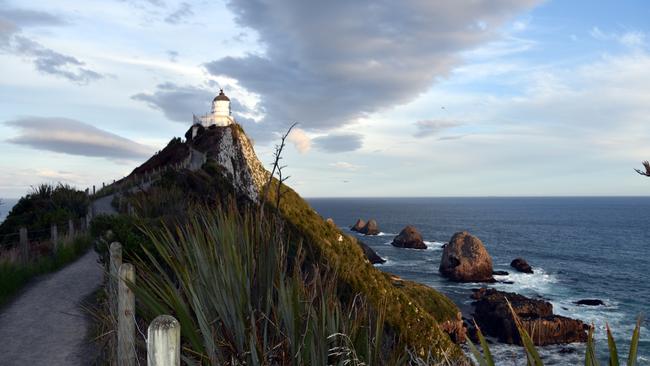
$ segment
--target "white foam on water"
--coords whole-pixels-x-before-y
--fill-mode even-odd
[[[392,233],[388,233],[380,232],[375,236],[395,236],[398,234]]]
[[[546,272],[540,267],[533,268],[534,273],[530,274],[513,271],[510,269],[508,270],[509,274],[504,276],[497,275],[493,276],[499,281],[509,281],[514,283],[512,284],[497,283],[493,285],[498,290],[518,293],[526,296],[535,295],[547,296],[552,294],[558,279],[554,274],[550,274]]]
[[[433,241],[424,241],[424,243],[427,247],[427,250],[442,250],[445,243],[441,242]]]
[[[386,261],[383,263],[377,263],[373,265],[376,267],[393,266],[396,262],[391,259],[387,257],[381,257]]]

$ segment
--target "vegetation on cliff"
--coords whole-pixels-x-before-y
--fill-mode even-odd
[[[286,268],[300,267],[299,273],[289,269],[280,282],[275,272],[275,292],[291,291],[301,298],[314,300],[314,296],[328,304],[323,310],[350,313],[354,324],[363,324],[366,336],[373,317],[381,317],[382,346],[371,352],[381,352],[384,362],[402,357],[409,352],[414,355],[466,362],[463,352],[450,338],[446,330],[459,340],[464,337],[459,309],[446,297],[433,289],[383,273],[368,263],[354,237],[346,235],[318,215],[296,192],[272,178],[262,212],[257,203],[242,193],[250,192],[250,188],[241,186],[260,179],[260,171],[248,173],[248,179],[238,170],[232,170],[210,151],[205,152],[212,157],[198,170],[181,169],[168,171],[146,191],[124,192],[122,207],[129,206],[149,235],[138,246],[145,248],[146,256],[137,255],[138,248],[127,249],[126,260],[140,260],[152,264],[159,260],[160,269],[151,273],[160,273],[163,268],[173,283],[183,282],[184,271],[214,271],[213,266],[204,261],[188,262],[180,267],[166,261],[170,247],[178,246],[191,251],[183,255],[207,255],[204,250],[188,244],[207,241],[215,251],[224,235],[247,237],[240,231],[251,229],[239,226],[221,232],[226,226],[213,219],[196,219],[196,207],[208,207],[208,212],[219,207],[235,207],[246,216],[253,212],[260,212],[256,219],[261,227],[268,225],[267,220],[277,220],[281,228],[272,236],[286,252]],[[208,130],[192,144],[192,148],[201,149],[201,145],[234,146],[245,137],[240,127]],[[156,310],[171,310],[181,321],[201,323],[200,312],[212,311],[205,302],[199,308],[188,295],[177,294],[176,307]],[[328,331],[343,333],[355,343],[354,334],[348,332],[351,323],[341,323],[303,332],[301,340],[291,339],[285,346],[290,348],[310,341],[310,337]],[[184,331],[184,340],[203,357],[210,359],[215,355],[193,336]],[[291,316],[325,322],[331,314],[318,312],[313,314],[314,309]],[[165,296],[172,294],[172,287],[162,292],[149,292],[147,303],[165,302]],[[256,162],[231,160],[232,167],[255,167]],[[333,285],[311,287],[314,277]],[[282,307],[275,303],[261,312],[270,317],[274,315],[267,312]],[[251,323],[247,334],[257,336],[258,327]],[[147,281],[151,284],[166,278],[153,275]],[[360,300],[371,312],[357,310]],[[262,278],[247,270],[248,280]],[[214,319],[225,322],[224,314],[217,312]],[[301,285],[281,284],[285,281],[300,281]],[[170,144],[175,151],[184,151],[178,144]],[[238,345],[237,356],[251,343],[246,346]],[[215,287],[210,296],[220,296]],[[225,332],[234,332],[224,322]],[[173,261],[182,261],[176,252]],[[286,285],[292,288],[283,290],[277,287]],[[218,212],[204,215],[220,217]],[[238,296],[252,295],[249,290]],[[158,156],[168,156],[164,149]],[[180,162],[184,156],[171,159]],[[246,316],[250,323],[253,312]],[[258,349],[258,356],[267,353]],[[282,324],[275,325],[284,332]],[[365,337],[372,343],[376,339]],[[155,166],[155,160],[147,163]],[[206,228],[206,220],[212,223]],[[111,228],[118,236],[122,234]]]

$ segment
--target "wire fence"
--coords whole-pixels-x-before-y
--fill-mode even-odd
[[[84,234],[89,228],[91,217],[90,213],[84,217],[76,219],[51,223],[49,228],[29,229],[26,227],[21,227],[18,232],[0,235],[0,261],[4,260],[25,262],[29,262],[42,256],[48,254],[56,253],[63,242],[73,240],[77,235]]]

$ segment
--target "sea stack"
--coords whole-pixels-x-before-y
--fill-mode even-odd
[[[366,224],[364,220],[362,219],[358,219],[356,223],[350,228],[351,230],[357,232],[361,232],[361,231]]]
[[[466,232],[458,232],[453,235],[448,244],[444,246],[441,263],[440,262],[439,271],[443,276],[448,278],[453,281],[462,282],[496,282],[492,276],[493,270],[493,266],[491,258],[480,239]]]
[[[378,235],[380,232],[377,222],[373,219],[370,219],[366,224],[361,230],[360,232],[366,235]]]
[[[532,274],[533,274],[533,272],[532,267],[528,264],[526,260],[520,257],[515,259],[511,262],[510,266],[514,268],[518,271],[523,273]]]
[[[391,244],[396,247],[404,248],[419,249],[425,249],[427,248],[423,240],[421,233],[412,225],[407,225],[409,226],[404,227],[397,237],[395,237]]]

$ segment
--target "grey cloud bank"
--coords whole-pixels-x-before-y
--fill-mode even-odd
[[[356,150],[362,147],[363,136],[359,134],[350,133],[348,134],[332,134],[325,136],[317,137],[312,140],[313,147],[325,152],[336,153],[352,151]]]
[[[154,152],[151,148],[115,134],[97,128],[86,123],[67,118],[47,117],[27,117],[6,122],[5,125],[17,128],[21,131],[18,136],[6,140],[11,143],[28,146],[37,149],[82,156],[101,157],[112,159],[141,159],[149,156]]]
[[[267,51],[262,55],[252,54],[241,57],[227,57],[207,63],[204,67],[214,75],[223,75],[237,79],[244,88],[262,96],[261,106],[267,115],[264,122],[270,132],[277,132],[296,120],[307,130],[327,130],[347,124],[356,118],[413,100],[459,62],[457,54],[494,37],[496,29],[512,16],[537,4],[537,0],[518,1],[514,0],[437,2],[407,1],[332,1],[319,3],[299,1],[268,2],[250,0],[229,2],[229,6],[241,26],[255,30]]]

